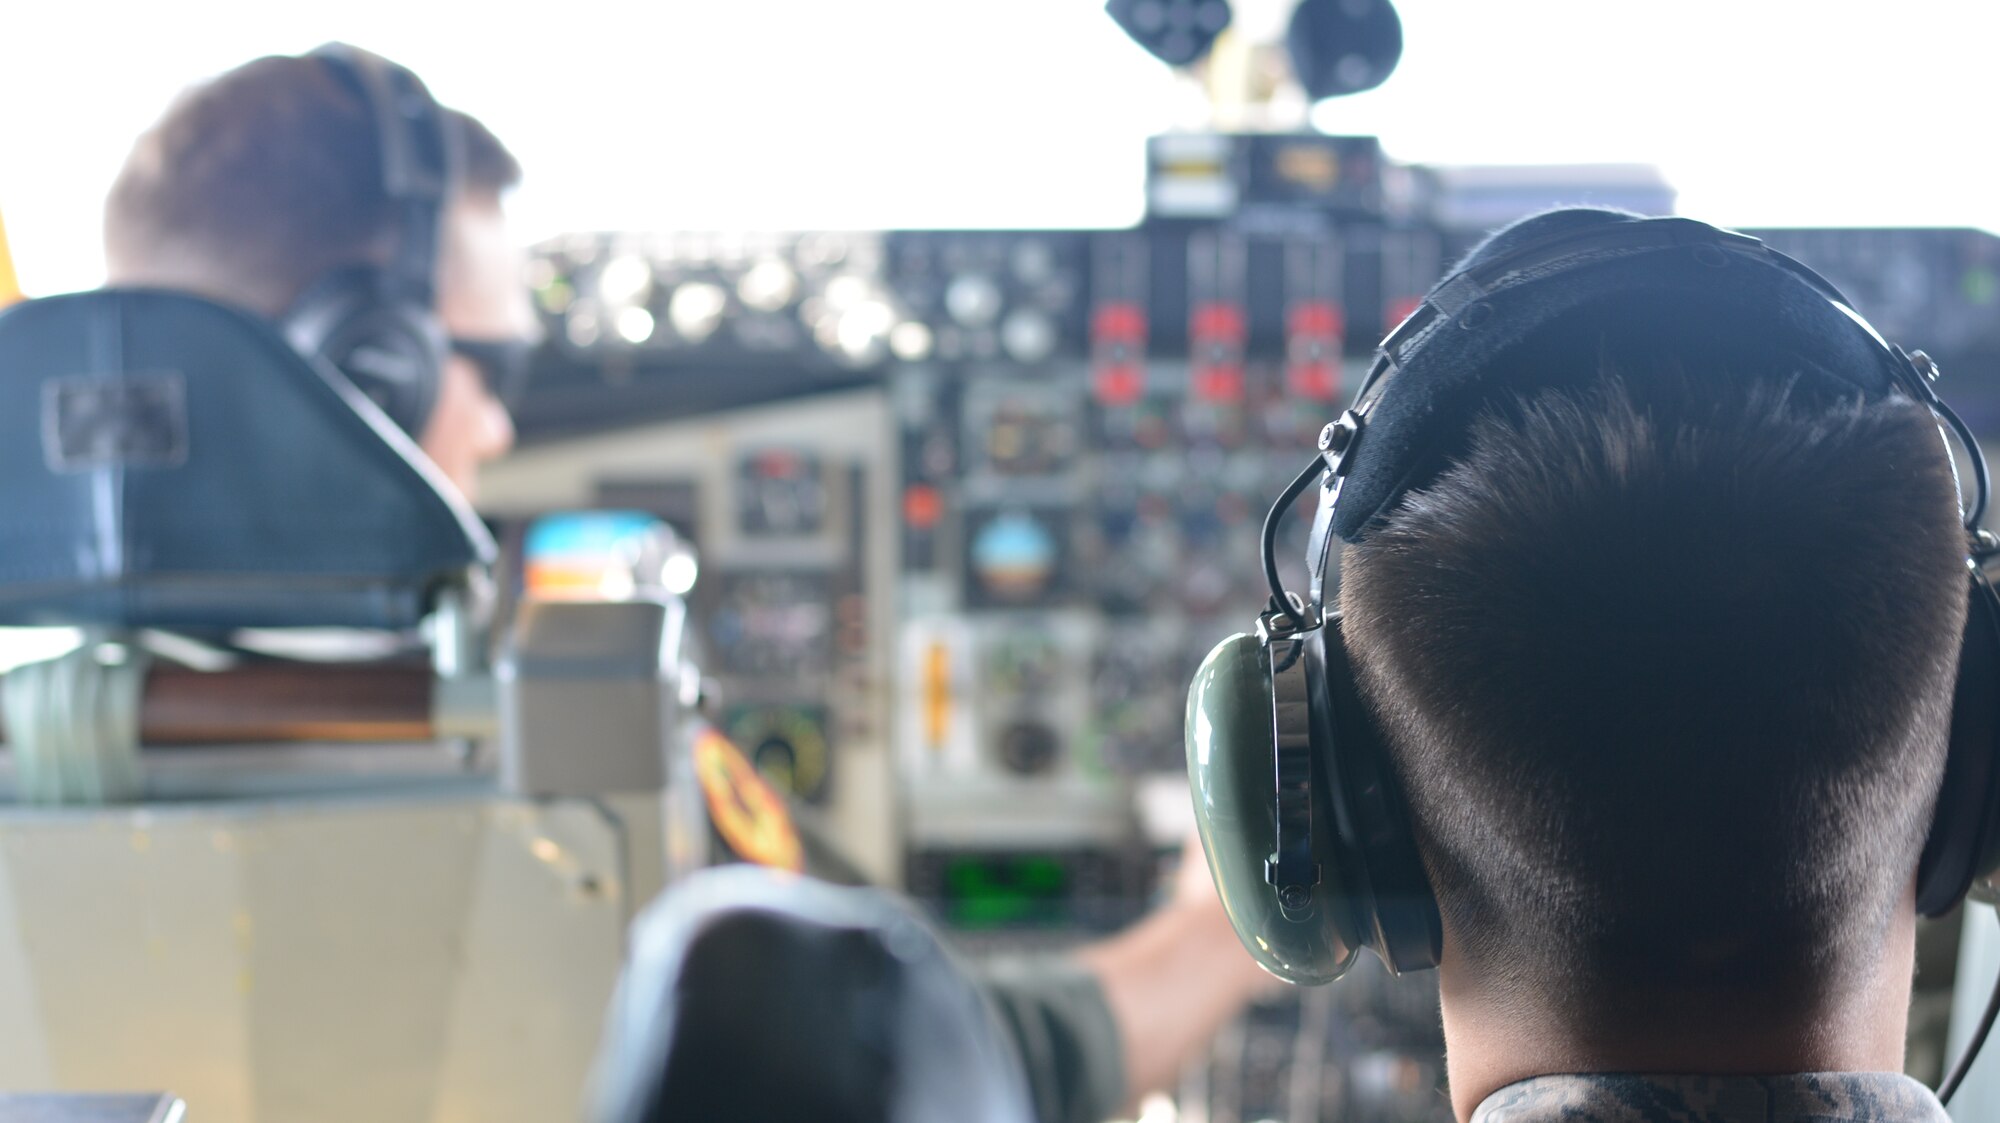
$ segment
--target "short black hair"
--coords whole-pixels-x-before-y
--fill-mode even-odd
[[[1457,949],[1479,972],[1534,988],[1584,1032],[1619,1033],[1637,1007],[1660,1029],[1674,1024],[1674,1011],[1812,1009],[1838,992],[1845,968],[1866,966],[1915,871],[1942,773],[1968,585],[1954,474],[1932,414],[1907,398],[1861,402],[1772,370],[1695,369],[1672,355],[1621,353],[1598,340],[1597,368],[1525,397],[1499,397],[1480,414],[1451,466],[1341,557],[1343,630],[1411,806],[1420,847]]]
[[[184,93],[135,145],[106,199],[105,244],[114,279],[185,288],[271,314],[283,312],[316,277],[339,267],[383,261],[394,248],[398,213],[384,191],[377,128],[363,100],[323,59],[275,55],[251,61]],[[445,111],[459,135],[462,158],[459,192],[496,197],[521,179],[519,162],[483,124],[463,112]]]

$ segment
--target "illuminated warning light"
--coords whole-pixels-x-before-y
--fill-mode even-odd
[[[1293,305],[1287,315],[1288,334],[1286,380],[1288,394],[1296,399],[1331,400],[1337,396],[1340,384],[1340,359],[1345,325],[1340,308],[1331,301],[1302,301]]]
[[[1247,325],[1242,310],[1234,305],[1219,303],[1207,303],[1197,307],[1191,317],[1190,328],[1192,337],[1198,339],[1241,343],[1247,334]]]
[[[1332,301],[1299,301],[1290,308],[1287,318],[1288,335],[1295,338],[1303,336],[1307,337],[1339,339],[1344,335],[1344,324],[1341,309]]]
[[[1094,365],[1092,387],[1094,395],[1102,404],[1117,406],[1134,404],[1143,396],[1145,385],[1144,348],[1148,325],[1144,309],[1135,302],[1114,301],[1100,304],[1092,314],[1091,325]]]
[[[1247,332],[1247,323],[1241,307],[1223,302],[1205,302],[1195,306],[1190,317],[1190,341],[1197,358],[1191,370],[1191,391],[1197,399],[1212,402],[1237,402],[1244,397],[1244,376],[1242,366],[1242,348]]]
[[[1193,393],[1198,399],[1209,402],[1232,403],[1241,401],[1245,395],[1245,379],[1242,367],[1237,364],[1216,363],[1202,366],[1194,371],[1191,378]]]
[[[1220,302],[1205,302],[1193,308],[1190,319],[1190,335],[1192,340],[1241,344],[1247,334],[1247,325],[1242,309],[1236,305]]]
[[[1094,343],[1143,343],[1147,334],[1147,322],[1144,310],[1137,303],[1120,301],[1101,304],[1092,316],[1092,337]]]
[[[1340,385],[1340,370],[1336,361],[1319,361],[1315,362],[1296,362],[1288,364],[1286,376],[1288,394],[1293,398],[1324,401],[1332,401],[1338,396]]]
[[[754,470],[760,478],[776,480],[790,479],[801,475],[801,458],[795,452],[788,450],[767,450],[756,455],[754,462]]]
[[[926,530],[933,528],[942,520],[943,502],[940,492],[934,487],[922,484],[913,484],[906,488],[903,498],[903,516],[906,524],[915,529]]]
[[[1140,364],[1128,361],[1102,364],[1094,371],[1092,385],[1094,395],[1101,404],[1114,406],[1128,406],[1138,402],[1143,395],[1145,382],[1144,368]]]

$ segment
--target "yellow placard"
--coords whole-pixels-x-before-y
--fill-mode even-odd
[[[755,864],[802,873],[803,847],[786,804],[739,749],[719,732],[705,728],[696,737],[693,750],[695,768],[713,823],[727,846],[739,857]]]
[[[21,300],[23,295],[20,289],[7,238],[4,221],[0,219],[0,307]]]
[[[932,752],[942,752],[949,733],[952,701],[950,651],[942,641],[932,641],[926,652],[923,680],[924,688],[925,742]]]

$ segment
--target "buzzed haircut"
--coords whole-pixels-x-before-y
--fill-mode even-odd
[[[139,138],[107,197],[104,226],[107,261],[113,282],[184,288],[272,315],[282,314],[314,279],[336,268],[382,262],[393,252],[399,231],[397,210],[384,191],[377,127],[363,98],[322,59],[274,56],[254,60],[184,93],[153,128]],[[485,126],[467,114],[445,111],[461,138],[460,194],[496,197],[521,179],[519,163]]]
[[[1495,402],[1478,418],[1451,465],[1341,558],[1343,628],[1413,811],[1419,845],[1459,953],[1483,976],[1534,989],[1588,1034],[1693,1029],[1720,1007],[1776,1017],[1819,1008],[1867,970],[1917,866],[1944,767],[1952,689],[1969,585],[1953,472],[1932,414],[1907,398],[1863,403],[1752,359],[1730,370],[1726,354],[1690,357],[1599,342],[1595,367],[1529,382],[1546,388]]]

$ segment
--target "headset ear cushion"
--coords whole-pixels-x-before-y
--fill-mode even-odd
[[[364,267],[330,272],[305,291],[281,323],[287,338],[300,353],[329,362],[414,440],[420,438],[436,404],[447,347],[444,331],[429,308],[415,301],[395,298],[388,281],[378,269]]]
[[[1387,746],[1361,695],[1344,638],[1344,622],[1337,616],[1312,634],[1313,685],[1324,685],[1324,694],[1313,701],[1333,732],[1339,749],[1327,757],[1326,779],[1322,783],[1333,809],[1336,837],[1321,845],[1340,855],[1361,916],[1363,940],[1395,974],[1437,967],[1442,953],[1441,916],[1416,843],[1406,797],[1402,794]]]
[[[1270,665],[1263,646],[1255,637],[1239,633],[1219,643],[1202,663],[1191,684],[1187,704],[1186,749],[1196,819],[1216,888],[1240,940],[1254,959],[1276,976],[1294,983],[1319,984],[1338,978],[1352,963],[1360,946],[1351,904],[1343,890],[1342,870],[1323,853],[1314,853],[1322,872],[1311,906],[1300,920],[1286,918],[1265,872],[1277,833],[1276,770]],[[1315,840],[1331,833],[1330,814],[1315,783]]]
[[[1976,881],[2000,871],[2000,597],[1978,569],[1974,570],[1954,693],[1949,750],[1941,789],[1918,873],[1917,908],[1920,916],[1937,917],[1956,907]]]

